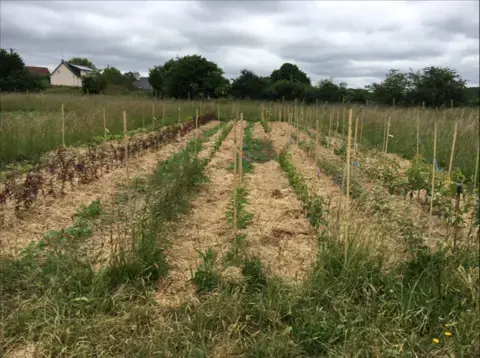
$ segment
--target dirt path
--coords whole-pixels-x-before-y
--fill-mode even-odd
[[[111,209],[104,206],[113,205],[115,194],[119,185],[126,183],[125,168],[119,168],[103,175],[99,180],[74,188],[61,198],[40,197],[29,211],[23,214],[23,218],[18,218],[11,212],[6,212],[6,218],[0,236],[0,254],[17,254],[19,250],[27,245],[32,241],[36,241],[42,238],[44,233],[50,230],[59,230],[72,225],[72,217],[80,206],[90,204],[93,200],[100,199],[106,210]],[[146,153],[137,158],[131,158],[129,162],[129,174],[130,178],[144,175],[152,171],[160,160],[165,160],[171,155],[185,146],[189,141],[195,137],[195,130],[188,133],[177,142],[170,143],[158,150]],[[219,124],[217,120],[200,127],[197,131],[199,133],[212,128]]]
[[[195,296],[195,287],[190,281],[192,274],[201,262],[199,251],[203,253],[209,248],[213,249],[220,259],[229,248],[234,240],[226,217],[227,207],[233,191],[233,172],[227,169],[233,158],[234,131],[232,129],[207,166],[206,171],[209,181],[202,186],[191,205],[192,211],[182,220],[172,238],[172,245],[168,252],[168,259],[172,267],[166,279],[159,283],[157,299],[162,306],[175,307]],[[198,156],[206,156],[210,149],[206,149]],[[237,127],[237,139],[240,135],[240,131]]]
[[[293,280],[303,280],[313,266],[316,255],[316,234],[304,215],[301,205],[277,161],[271,160],[264,163],[255,163],[252,172],[245,174],[245,182],[248,194],[247,199],[248,203],[245,207],[246,211],[255,214],[254,218],[243,231],[246,235],[248,253],[258,257],[265,266],[273,275]],[[272,134],[265,133],[259,122],[252,127],[252,138],[268,141]]]

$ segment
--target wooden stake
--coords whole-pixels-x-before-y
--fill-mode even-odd
[[[456,138],[457,134],[458,120],[455,122],[454,131],[452,145],[450,159],[448,173],[448,177],[450,181],[450,177],[453,161],[455,148]]]
[[[165,103],[163,103],[162,114],[162,127],[166,126],[165,125],[165,113],[166,109],[165,107]]]
[[[178,123],[179,125],[181,121],[180,120],[180,105],[179,103],[177,108],[178,116]]]
[[[364,121],[364,117],[362,117],[361,120],[361,125],[360,132],[359,140],[358,142],[360,147],[361,143],[363,130]]]
[[[142,129],[146,128],[145,127],[145,109],[143,105],[142,107]]]
[[[386,135],[385,150],[385,154],[387,154],[388,150],[388,146],[389,136],[390,134],[389,133],[391,117],[389,117],[388,120],[386,131]]]
[[[155,128],[155,107],[153,102],[152,104],[152,130],[156,129]]]
[[[234,121],[234,144],[233,152],[234,164],[234,180],[236,183],[237,179],[237,127],[238,123],[236,118]]]
[[[107,135],[106,118],[106,112],[104,107],[103,109],[103,116],[104,132],[104,138],[106,142],[107,139]]]
[[[303,121],[304,115],[303,110],[300,114],[300,119],[297,118],[296,127],[296,133],[297,143],[301,142],[300,141],[299,134],[299,125],[300,121]]]
[[[243,137],[244,133],[243,128],[243,113],[244,112],[240,113],[240,133],[239,156],[239,172],[240,186],[242,185],[243,179]]]
[[[417,112],[417,128],[416,145],[416,151],[417,157],[419,154],[419,127],[420,119],[419,112]]]
[[[348,143],[346,157],[346,203],[345,207],[346,215],[346,222],[345,239],[344,246],[345,250],[344,254],[345,258],[345,266],[347,262],[348,250],[348,238],[349,216],[349,203],[350,193],[349,195],[350,187],[350,167],[352,130],[352,117],[353,113],[352,109],[349,110],[348,129]]]
[[[333,110],[330,114],[329,123],[328,136],[327,149],[330,149],[331,145],[331,131],[332,123],[334,114]]]
[[[218,103],[217,106],[217,120],[220,121],[221,120],[220,117],[220,107]]]
[[[62,146],[65,147],[65,121],[64,110],[64,106],[63,102],[61,106],[62,124]]]
[[[237,192],[237,139],[236,141],[237,133],[237,121],[235,118],[233,127],[234,141],[233,151],[234,171],[234,186],[233,215],[234,237],[234,239],[236,239],[237,233],[237,196],[236,198]]]
[[[384,121],[384,134],[382,148],[382,152],[385,152],[386,135],[387,129],[387,118],[385,118]]]
[[[317,118],[316,122],[315,145],[315,168],[317,168],[318,156],[319,138],[319,121]]]
[[[298,122],[297,109],[297,99],[295,98],[294,104],[294,108],[293,121],[294,125]]]
[[[196,111],[195,124],[195,155],[197,151],[198,139],[198,132],[197,134],[198,125],[199,111],[197,107]]]
[[[478,172],[480,156],[480,142],[479,145],[477,147],[477,154],[475,167],[474,182],[474,191],[476,188],[478,176]]]
[[[434,140],[433,153],[432,170],[431,191],[430,201],[429,222],[429,233],[428,237],[430,237],[431,230],[431,226],[433,207],[434,192],[435,190],[434,186],[435,184],[435,176],[436,152],[437,132],[437,124],[435,121],[434,126]]]
[[[357,139],[358,125],[359,119],[360,118],[356,117],[355,122],[355,126],[354,139],[353,146],[354,150],[356,149],[357,145]]]
[[[127,127],[127,122],[126,111],[123,111],[123,118],[124,136],[124,140],[125,158],[125,162],[126,176],[127,180],[129,180],[128,161],[128,146]]]

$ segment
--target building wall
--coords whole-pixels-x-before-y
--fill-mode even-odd
[[[56,70],[56,71],[51,74],[50,78],[52,86],[60,86],[81,87],[82,83],[81,78],[80,78],[75,75],[62,63]]]

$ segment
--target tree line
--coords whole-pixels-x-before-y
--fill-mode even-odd
[[[188,55],[168,60],[162,65],[155,66],[149,70],[149,82],[153,88],[153,94],[158,97],[183,99],[194,98],[227,98],[261,100],[299,100],[308,103],[321,102],[336,103],[340,102],[351,103],[363,103],[372,102],[383,105],[411,106],[424,104],[429,107],[450,106],[451,100],[455,106],[479,105],[479,87],[466,87],[466,81],[453,68],[430,66],[417,71],[411,70],[407,73],[394,69],[390,70],[381,82],[371,84],[362,88],[349,88],[346,82],[335,83],[332,78],[319,81],[313,85],[308,75],[293,63],[285,63],[278,68],[273,70],[269,76],[261,76],[248,69],[243,69],[237,78],[227,79],[219,65],[199,55]],[[139,77],[139,72],[128,72],[122,73],[114,67],[108,67],[102,70],[98,69],[92,62],[85,58],[72,58],[68,62],[89,67],[95,71],[82,79],[83,91],[90,94],[104,93],[107,88],[120,91],[136,91],[135,82]],[[25,71],[23,60],[16,52],[9,53],[2,49],[0,53],[0,90],[4,91],[33,89],[39,87],[40,81]]]
[[[153,67],[149,72],[149,82],[159,96],[176,98],[221,97],[229,96],[238,99],[269,100],[292,100],[297,99],[308,103],[321,102],[336,102],[359,103],[374,102],[379,104],[404,106],[424,104],[431,107],[450,106],[451,101],[456,105],[479,105],[479,88],[468,88],[464,79],[453,68],[430,66],[415,72],[404,73],[394,69],[389,71],[382,82],[369,85],[362,89],[356,88],[349,88],[345,82],[336,83],[331,79],[324,79],[314,84],[304,71],[294,64],[286,63],[273,70],[269,76],[260,76],[247,69],[243,69],[237,78],[227,80],[222,69],[216,64],[199,55],[191,55],[168,60],[165,64]]]

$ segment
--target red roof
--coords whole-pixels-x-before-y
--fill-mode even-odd
[[[44,67],[26,66],[24,67],[33,75],[50,75],[48,68]]]

